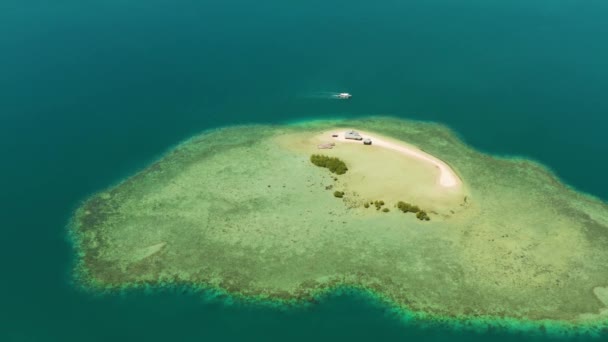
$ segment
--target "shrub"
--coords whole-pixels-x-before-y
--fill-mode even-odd
[[[401,201],[400,200],[397,204],[397,208],[403,212],[406,213],[410,212],[415,213],[417,218],[420,220],[428,221],[431,219],[430,218],[427,213],[423,210],[422,210],[417,206]]]
[[[374,201],[373,205],[374,204],[376,208],[376,210],[379,210],[382,206],[385,203],[382,201]]]
[[[420,208],[417,206],[401,201],[399,201],[397,205],[397,208],[401,210],[402,212],[407,213],[409,212],[416,213],[420,211]]]
[[[386,213],[390,211],[389,208],[384,208],[382,211]]]
[[[339,191],[335,191],[334,194],[335,197],[339,198],[343,198],[344,194],[344,192]]]
[[[311,162],[315,165],[321,167],[327,168],[333,173],[340,175],[344,174],[348,169],[343,161],[335,157],[330,157],[325,155],[321,155],[313,154],[310,158]]]
[[[397,205],[397,208],[401,210],[401,211],[405,213],[409,212],[410,208],[412,207],[411,204],[401,201],[399,201]]]
[[[364,206],[365,208],[369,208],[370,204],[369,203],[365,203]]]
[[[417,211],[416,217],[420,220],[429,221],[430,219],[428,215],[425,211],[419,211],[418,213]]]

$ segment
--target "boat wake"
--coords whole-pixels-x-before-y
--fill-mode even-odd
[[[305,97],[309,98],[314,99],[347,99],[351,97],[352,97],[352,95],[348,93],[332,92],[315,92],[310,94],[309,94]]]

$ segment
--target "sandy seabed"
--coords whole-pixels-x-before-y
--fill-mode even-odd
[[[225,128],[193,137],[165,155],[162,159],[121,183],[89,198],[74,214],[73,230],[80,259],[78,271],[82,281],[92,287],[114,288],[145,283],[176,282],[220,288],[234,294],[267,298],[306,300],[327,289],[338,286],[353,286],[377,292],[399,307],[435,315],[458,317],[481,316],[580,323],[604,321],[608,311],[608,205],[568,188],[542,166],[531,161],[500,159],[479,153],[464,145],[444,126],[383,118],[346,121],[320,121],[281,126],[252,126]],[[369,146],[338,141],[332,150],[317,150],[317,144],[333,140],[329,133],[348,127],[361,129],[376,140],[406,146],[423,157],[381,144]],[[350,169],[340,177],[309,163],[310,153],[323,153],[341,158]],[[430,212],[431,221],[422,221],[393,207],[400,200],[416,204]],[[385,213],[363,205],[375,200],[383,200],[391,212]],[[444,183],[446,173],[458,178],[457,184]],[[333,197],[334,190],[345,191],[343,199]]]

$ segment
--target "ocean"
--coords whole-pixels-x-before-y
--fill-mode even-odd
[[[0,5],[0,142],[3,152],[0,173],[1,230],[0,341],[99,341],[148,340],[205,341],[331,340],[494,341],[551,340],[551,336],[494,329],[471,330],[403,323],[386,308],[360,295],[337,294],[305,309],[280,310],[209,299],[182,289],[153,290],[100,295],[83,292],[72,281],[74,254],[65,228],[74,209],[88,196],[137,172],[181,141],[205,130],[233,124],[281,123],[311,119],[385,115],[446,124],[471,146],[493,155],[532,158],[549,167],[569,186],[608,202],[608,142],[605,131],[608,126],[608,24],[608,2],[601,0],[517,0],[500,2],[475,0],[347,1],[257,1],[129,0],[81,1],[4,0]],[[349,101],[332,100],[327,94],[344,91],[354,94]],[[589,336],[571,336],[563,340],[587,340]]]

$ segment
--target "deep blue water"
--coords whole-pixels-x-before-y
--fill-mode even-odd
[[[337,296],[311,308],[288,312],[202,301],[199,296],[172,292],[95,297],[78,291],[69,283],[73,254],[64,229],[73,209],[87,196],[130,175],[185,138],[209,128],[238,123],[273,123],[307,118],[350,117],[379,114],[441,122],[456,130],[467,143],[491,154],[524,156],[540,161],[577,189],[608,200],[608,166],[606,130],[608,126],[608,2],[601,0],[516,0],[499,2],[478,0],[342,1],[263,1],[127,0],[79,1],[5,0],[0,3],[0,215],[0,267],[0,341],[245,340],[369,340],[373,339],[511,341],[536,338],[498,331],[471,333],[401,324],[383,308],[355,296]],[[333,101],[316,96],[324,91],[349,91],[355,95],[351,101]]]

